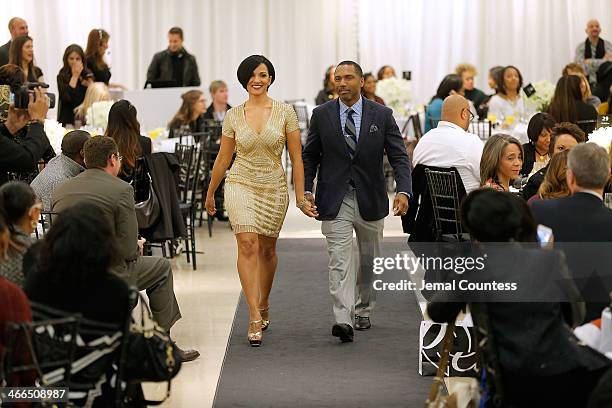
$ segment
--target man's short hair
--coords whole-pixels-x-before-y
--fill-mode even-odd
[[[607,151],[602,147],[594,143],[582,143],[571,149],[568,156],[567,167],[573,172],[577,186],[587,189],[599,189],[604,188],[608,181],[610,173],[610,157]]]
[[[22,18],[18,17],[14,17],[10,19],[8,23],[8,30],[12,32],[13,26],[18,20],[23,20]]]
[[[61,146],[61,150],[63,154],[71,158],[73,158],[78,155],[83,148],[86,141],[90,139],[91,135],[87,131],[81,130],[74,130],[67,133],[62,140]]]
[[[83,146],[85,163],[88,168],[95,168],[102,169],[107,167],[108,159],[114,154],[118,154],[118,148],[116,143],[112,138],[105,136],[95,136],[88,139]]]
[[[222,88],[227,88],[227,84],[224,81],[220,80],[214,80],[216,81],[212,81],[209,87],[209,92],[212,94],[216,93],[216,91]]]
[[[336,68],[343,65],[353,66],[359,77],[363,77],[363,71],[360,65],[357,63],[353,61],[347,60],[343,61],[341,61],[341,62],[337,64]]]
[[[182,41],[183,39],[183,30],[179,27],[172,27],[168,32],[168,34],[174,34],[179,35]]]
[[[455,73],[460,76],[462,76],[463,72],[470,72],[475,76],[477,75],[477,71],[475,66],[469,63],[462,63],[458,65],[457,65],[455,69]]]

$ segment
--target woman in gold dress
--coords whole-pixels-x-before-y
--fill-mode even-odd
[[[262,55],[254,55],[245,59],[237,69],[238,80],[250,95],[246,102],[227,111],[223,124],[220,151],[215,161],[205,203],[208,213],[213,216],[216,212],[214,194],[231,162],[234,151],[236,157],[225,183],[225,202],[231,224],[237,241],[238,253],[237,267],[242,287],[249,309],[249,323],[248,340],[253,347],[261,345],[263,331],[267,329],[270,322],[268,301],[277,264],[276,242],[284,220],[289,202],[286,176],[281,163],[281,156],[286,143],[291,158],[297,206],[308,216],[317,217],[316,209],[304,196],[304,175],[301,151],[300,132],[296,114],[291,106],[271,99],[267,93],[269,86],[274,82],[275,72],[271,62]]]

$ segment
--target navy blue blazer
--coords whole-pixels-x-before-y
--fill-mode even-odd
[[[317,175],[317,186],[315,200],[320,220],[331,220],[336,218],[349,185],[349,180],[353,180],[356,190],[356,197],[362,218],[367,221],[380,220],[389,214],[389,204],[383,170],[383,159],[385,151],[393,169],[398,192],[412,193],[411,168],[405,146],[399,129],[392,115],[391,109],[363,97],[363,106],[361,126],[355,156],[351,159],[341,129],[338,100],[332,100],[314,109],[310,125],[308,137],[303,152],[303,157],[306,191],[312,191],[315,177]]]

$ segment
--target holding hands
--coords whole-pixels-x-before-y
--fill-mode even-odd
[[[296,200],[298,208],[306,215],[310,217],[315,218],[319,216],[315,203],[315,199],[313,193],[306,193],[303,198]]]

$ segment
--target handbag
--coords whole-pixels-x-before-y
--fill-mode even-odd
[[[455,326],[455,322],[453,321],[448,323],[444,338],[443,346],[443,350],[440,357],[437,373],[433,380],[428,397],[425,403],[425,408],[476,408],[478,405],[478,389],[476,380],[463,384],[463,383],[456,387],[456,391],[446,396],[440,395],[440,389],[444,380],[445,373],[449,360],[449,356],[452,345]]]
[[[134,189],[135,205],[135,210],[139,229],[144,229],[149,228],[155,224],[158,220],[160,215],[160,204],[154,188],[153,183],[144,158],[140,158],[136,167],[134,177],[132,181],[132,185]]]
[[[143,401],[149,405],[161,405],[170,395],[171,381],[179,372],[182,364],[182,360],[178,349],[165,330],[154,321],[151,311],[143,295],[139,293],[141,304],[141,321],[133,324],[131,330],[128,341],[128,348],[124,372],[125,379],[131,382],[167,382],[167,392],[163,401]]]

